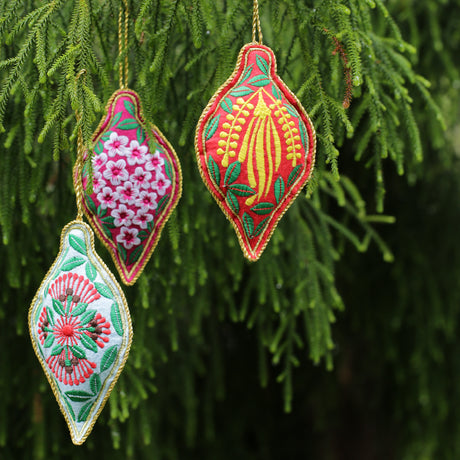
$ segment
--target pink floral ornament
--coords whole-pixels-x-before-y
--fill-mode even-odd
[[[94,147],[91,157],[93,167],[92,178],[88,181],[88,169],[85,164],[82,175],[82,183],[85,192],[83,202],[85,213],[98,236],[110,252],[124,283],[129,285],[135,282],[148,261],[160,237],[162,229],[179,200],[182,189],[182,177],[178,159],[172,147],[157,128],[144,120],[138,95],[130,90],[118,90],[113,95],[106,108],[106,115],[93,137]],[[88,186],[92,181],[92,189]],[[87,153],[86,158],[91,156]]]

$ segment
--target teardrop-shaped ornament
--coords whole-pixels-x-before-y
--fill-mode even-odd
[[[125,297],[115,278],[94,250],[94,235],[89,226],[81,221],[71,221],[62,231],[59,253],[33,299],[29,312],[29,331],[35,352],[41,364],[70,430],[73,443],[79,445],[85,441],[104,406],[127,360],[132,339],[132,325]]]
[[[163,227],[177,204],[182,192],[182,176],[179,161],[173,148],[157,127],[145,120],[143,115],[139,96],[134,91],[127,89],[119,89],[112,96],[107,105],[105,115],[93,137],[94,150],[91,156],[91,168],[88,167],[88,154],[84,157],[85,163],[82,173],[82,180],[84,192],[83,202],[84,212],[95,232],[109,251],[124,283],[130,285],[135,283],[148,261],[159,240]]]
[[[300,192],[310,177],[314,166],[316,139],[314,128],[307,113],[298,100],[276,73],[276,62],[274,53],[270,48],[258,43],[248,43],[241,49],[235,70],[228,80],[218,89],[203,112],[197,127],[195,145],[199,169],[205,184],[235,229],[245,257],[254,261],[260,257],[276,227],[278,222]]]

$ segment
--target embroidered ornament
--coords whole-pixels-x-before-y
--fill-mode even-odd
[[[255,261],[260,257],[280,219],[294,200],[310,177],[314,163],[316,137],[313,126],[306,112],[295,96],[276,74],[276,62],[272,49],[257,43],[248,43],[241,49],[234,73],[212,98],[202,115],[196,132],[196,148],[198,163],[203,180],[220,207],[233,224],[243,251],[247,258]]]
[[[59,253],[36,294],[29,311],[29,328],[33,346],[69,427],[73,443],[79,445],[85,441],[91,430],[122,370],[127,359],[132,339],[131,321],[124,294],[114,277],[94,250],[94,236],[89,226],[81,221],[72,221],[62,231]]]
[[[106,113],[93,138],[95,148],[91,157],[92,165],[92,181],[88,180],[89,169],[86,155],[82,175],[84,194],[83,205],[85,214],[99,238],[109,250],[123,282],[128,285],[135,283],[149,259],[160,238],[162,229],[181,196],[182,178],[178,159],[172,147],[156,126],[152,125],[144,120],[139,97],[134,91],[127,89],[120,89],[113,94],[106,107]]]

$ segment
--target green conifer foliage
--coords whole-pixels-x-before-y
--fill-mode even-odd
[[[378,437],[357,429],[353,436],[374,440],[377,458],[450,459],[460,456],[457,434],[460,420],[452,409],[460,399],[457,355],[459,254],[455,247],[456,224],[460,221],[458,201],[458,169],[452,132],[458,113],[458,84],[459,5],[456,1],[310,0],[259,0],[264,41],[276,53],[279,75],[297,95],[315,124],[318,141],[316,167],[312,181],[285,215],[259,263],[245,262],[233,231],[201,182],[194,155],[195,126],[206,103],[234,69],[239,49],[251,40],[252,4],[251,0],[129,0],[129,48],[118,56],[118,16],[121,0],[0,0],[0,253],[2,282],[0,296],[0,458],[54,459],[86,457],[120,459],[217,459],[340,458],[341,439],[350,428],[338,421],[347,411],[345,400],[378,415]],[[79,128],[88,149],[107,100],[118,87],[118,67],[128,53],[130,87],[139,93],[146,117],[155,123],[174,145],[182,165],[185,192],[138,284],[125,290],[133,319],[134,341],[129,360],[90,438],[82,448],[72,446],[63,420],[31,346],[27,329],[27,313],[30,301],[56,255],[61,228],[77,215],[71,177]],[[357,381],[373,383],[376,392],[368,397],[350,383]],[[368,460],[364,439],[352,458]],[[104,246],[97,245],[99,253],[114,271]]]

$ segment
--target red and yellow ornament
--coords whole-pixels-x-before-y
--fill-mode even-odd
[[[203,112],[197,127],[195,145],[199,169],[205,184],[227,217],[233,225],[245,256],[253,262],[260,257],[276,227],[278,222],[300,192],[310,177],[314,166],[316,139],[314,128],[307,113],[298,100],[276,73],[276,61],[273,51],[268,47],[258,43],[248,43],[241,49],[235,70],[229,79],[214,95]]]

